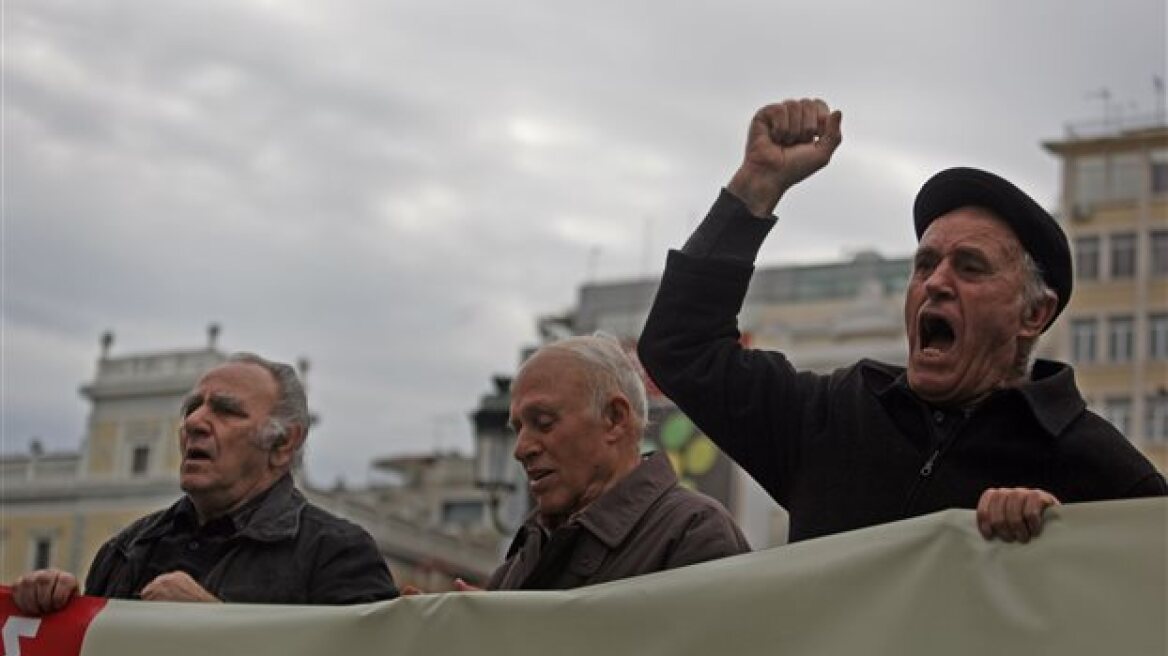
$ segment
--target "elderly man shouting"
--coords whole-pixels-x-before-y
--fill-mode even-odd
[[[640,444],[647,420],[647,399],[639,371],[614,339],[598,336],[570,338],[541,348],[522,365],[512,386],[511,423],[517,438],[514,455],[525,469],[536,508],[514,539],[504,564],[491,576],[488,589],[569,589],[683,566],[749,551],[749,545],[727,512],[716,501],[680,486],[668,458],[662,453],[641,457]]]
[[[979,528],[985,537],[1025,541],[1040,532],[1043,510],[1053,504],[1167,494],[1164,478],[1118,431],[1086,408],[1068,364],[1031,359],[1035,343],[1069,301],[1073,284],[1067,239],[1053,218],[1026,194],[1002,178],[978,169],[956,168],[938,173],[920,189],[914,209],[918,245],[903,309],[910,351],[906,368],[865,360],[826,376],[796,371],[782,353],[742,348],[736,323],[759,247],[776,220],[770,215],[786,191],[827,164],[842,140],[841,115],[819,100],[790,100],[760,109],[750,123],[744,160],[717,202],[680,252],[672,252],[638,347],[641,359],[659,387],[789,512],[791,540],[811,538],[949,508],[976,508]]]
[[[105,544],[93,560],[85,586],[86,594],[114,598],[140,598],[144,600],[310,604],[352,604],[393,598],[398,595],[388,569],[370,536],[363,529],[309,504],[294,486],[290,470],[301,454],[309,424],[305,392],[293,368],[250,354],[237,354],[205,374],[182,404],[180,485],[186,495],[169,508],[140,519]],[[80,591],[75,576],[58,570],[40,570],[20,577],[12,586],[13,601],[25,613],[37,615],[58,610]]]

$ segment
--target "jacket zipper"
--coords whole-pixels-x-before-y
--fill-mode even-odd
[[[902,514],[906,517],[911,516],[913,504],[925,483],[935,470],[940,457],[957,439],[959,435],[967,425],[972,413],[966,412],[965,416],[959,420],[957,424],[950,427],[946,434],[942,435],[937,445],[924,464],[919,470],[917,479],[906,501]],[[931,432],[936,430],[935,424],[930,421],[931,417],[925,416]]]
[[[919,474],[921,478],[927,478],[932,474],[935,463],[941,453],[943,445],[937,447],[920,470]]]

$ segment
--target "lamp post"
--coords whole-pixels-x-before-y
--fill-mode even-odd
[[[511,378],[506,376],[494,376],[494,390],[482,397],[478,408],[471,413],[475,431],[475,486],[486,491],[491,520],[494,527],[501,535],[509,535],[515,528],[501,516],[501,506],[505,500],[509,500],[518,487],[519,478],[522,473],[512,456],[515,438],[508,425]],[[512,520],[522,516],[523,509],[518,509],[507,519]]]

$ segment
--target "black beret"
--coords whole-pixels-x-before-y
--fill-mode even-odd
[[[953,210],[966,206],[979,206],[991,210],[1008,224],[1024,248],[1041,269],[1045,282],[1058,296],[1057,307],[1048,327],[1066,306],[1072,293],[1073,277],[1070,248],[1064,232],[1052,216],[1028,195],[1003,178],[982,170],[965,167],[958,167],[941,171],[928,180],[918,192],[914,205],[914,221],[918,241],[933,220]]]

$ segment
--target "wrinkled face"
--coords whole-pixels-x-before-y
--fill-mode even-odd
[[[962,405],[976,400],[992,390],[1012,382],[1020,338],[1037,337],[1043,327],[1023,309],[1022,293],[1025,277],[1021,245],[1007,225],[985,209],[964,206],[933,221],[920,240],[906,295],[905,318],[909,347],[908,384],[920,398],[938,405]]]
[[[517,436],[514,456],[523,466],[527,475],[529,489],[546,526],[553,528],[592,502],[615,481],[615,442],[620,439],[610,425],[595,410],[593,393],[581,371],[581,364],[570,355],[553,351],[538,352],[523,366],[511,389],[510,423]]]
[[[271,467],[268,451],[259,445],[259,436],[277,400],[278,387],[274,378],[262,367],[249,363],[229,363],[217,367],[205,374],[183,403],[180,436],[181,461],[180,482],[182,489],[190,496],[203,520],[229,512],[269,487],[283,473]]]

